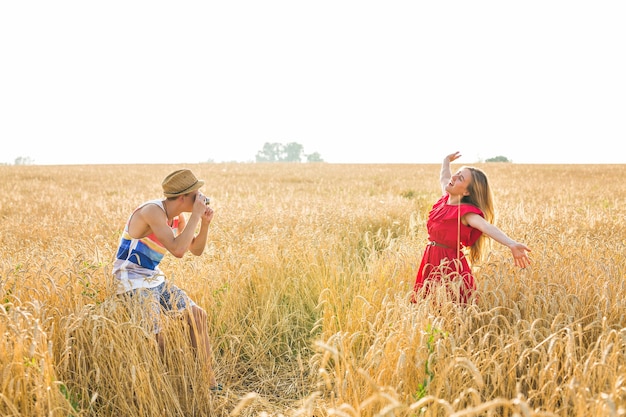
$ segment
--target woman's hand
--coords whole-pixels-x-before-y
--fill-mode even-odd
[[[447,162],[452,162],[460,158],[462,155],[457,151],[456,153],[450,154],[445,157],[445,160],[447,160]]]
[[[519,267],[523,269],[530,265],[531,262],[527,252],[532,251],[527,246],[521,243],[516,242],[509,246],[513,256],[515,264]]]
[[[515,265],[523,269],[531,264],[531,262],[527,252],[532,250],[524,244],[513,240],[493,224],[487,222],[483,217],[476,213],[466,213],[462,219],[463,223],[480,231],[499,243],[508,247],[511,251],[514,259]]]

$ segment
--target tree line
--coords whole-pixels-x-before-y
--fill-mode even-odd
[[[261,150],[256,153],[256,162],[302,162],[303,158],[308,162],[323,162],[323,160],[318,152],[314,152],[310,154],[305,154],[303,145],[295,142],[291,142],[286,144],[278,143],[272,143],[266,142]]]

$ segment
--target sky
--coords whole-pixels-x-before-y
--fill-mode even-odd
[[[0,1],[0,163],[13,164],[17,158],[27,158],[35,164],[97,164],[180,163],[253,161],[265,143],[301,143],[305,154],[317,153],[328,163],[438,163],[448,154],[460,150],[466,163],[503,155],[515,163],[581,164],[626,163],[626,156],[616,149],[626,138],[626,1],[529,0],[521,1],[393,1],[294,0],[214,1],[19,1]]]

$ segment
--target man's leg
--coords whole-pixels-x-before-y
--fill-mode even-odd
[[[208,373],[211,389],[221,389],[216,382],[212,366],[212,350],[209,337],[207,315],[205,311],[197,305],[183,290],[172,284],[168,284],[161,294],[161,305],[168,310],[173,310],[184,311],[189,328],[191,343],[202,368]]]
[[[210,382],[212,388],[217,386],[214,373],[212,367],[212,350],[209,337],[208,328],[207,315],[205,311],[196,305],[191,305],[189,314],[187,312],[187,318],[189,326],[191,342],[200,362],[208,374],[209,374]]]

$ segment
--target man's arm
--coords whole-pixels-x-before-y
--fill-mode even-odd
[[[202,218],[197,212],[192,212],[191,216],[187,220],[183,230],[176,237],[167,222],[167,218],[163,210],[154,204],[150,204],[141,209],[141,217],[149,227],[164,247],[177,258],[181,258],[189,248],[194,238],[195,229]]]
[[[208,229],[214,215],[214,210],[210,207],[206,207],[204,212],[201,218],[200,229],[197,235],[193,239],[191,245],[189,249],[192,254],[199,256],[204,252],[208,238]]]

